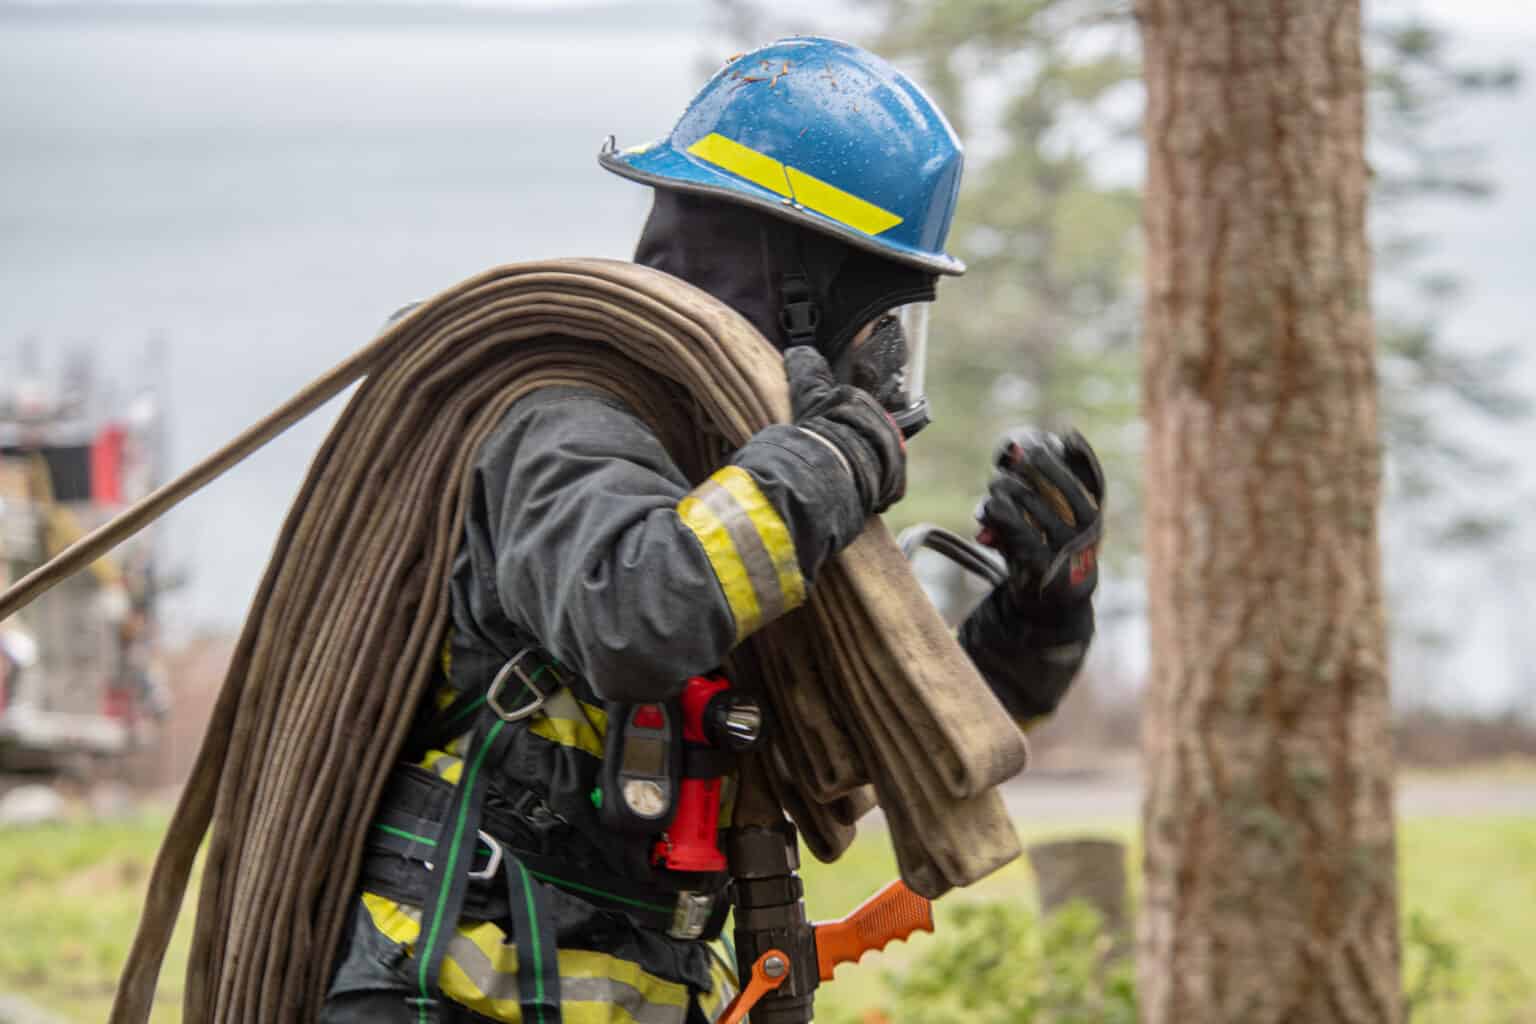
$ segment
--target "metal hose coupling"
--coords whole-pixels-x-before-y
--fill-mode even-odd
[[[798,836],[793,825],[786,820],[774,825],[732,828],[727,843],[727,855],[734,881],[735,905],[735,940],[740,976],[746,979],[758,957],[774,949],[787,954],[790,975],[773,991],[765,995],[751,1013],[754,1024],[809,1024],[813,1016],[814,994],[819,984],[815,934],[805,909],[803,884],[798,875]]]

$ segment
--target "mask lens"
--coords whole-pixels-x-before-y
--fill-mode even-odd
[[[914,303],[896,308],[876,319],[867,332],[846,354],[839,377],[869,393],[889,412],[909,439],[929,422],[928,407],[923,388],[926,365],[926,348],[928,329],[928,303]]]
[[[899,411],[893,410],[893,416],[906,438],[910,439],[931,421],[925,387],[927,345],[928,341],[930,302],[910,303],[891,312],[900,323],[905,342],[905,365],[902,372],[905,407]]]
[[[915,404],[925,400],[926,361],[929,326],[930,302],[908,304],[897,308],[893,313],[900,322],[905,339],[907,359],[904,374],[905,388],[911,403]]]

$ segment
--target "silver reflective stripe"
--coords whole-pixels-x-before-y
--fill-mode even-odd
[[[854,479],[854,472],[847,458],[839,447],[829,439],[816,431],[800,425],[799,429],[825,446],[834,456],[848,474],[850,479]]]
[[[596,976],[568,976],[561,973],[561,1005],[584,1002],[621,1008],[639,1024],[684,1024],[688,1007],[652,1002],[635,986],[616,978]],[[517,949],[506,948],[508,971],[498,972],[483,950],[467,937],[456,932],[447,945],[444,959],[451,960],[487,1000],[518,1003],[520,997],[517,970]],[[417,908],[400,903],[398,910],[419,925],[421,911]],[[616,963],[630,963],[616,958]]]
[[[775,564],[749,514],[732,494],[714,480],[709,478],[692,493],[717,516],[729,535],[758,600],[762,622],[771,622],[783,615],[788,609]]]
[[[1086,645],[1079,642],[1045,648],[1041,653],[1043,660],[1053,664],[1067,666],[1075,664],[1082,659],[1086,652]]]
[[[685,1018],[686,1008],[649,1002],[640,990],[618,979],[606,977],[570,977],[561,975],[561,1002],[593,1002],[622,1008],[640,1024],[680,1024]],[[456,934],[448,945],[446,953],[485,996],[492,1000],[517,1002],[519,998],[519,983],[515,971],[516,951],[511,949],[511,971],[506,973],[496,971],[493,964],[480,948],[464,936]]]

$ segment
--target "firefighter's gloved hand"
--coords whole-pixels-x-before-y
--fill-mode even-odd
[[[785,352],[786,373],[789,383],[793,423],[832,448],[852,477],[862,506],[867,513],[881,513],[904,495],[906,455],[901,431],[889,414],[870,394],[856,387],[838,382],[823,356],[811,346],[795,346]]]
[[[997,471],[976,514],[982,528],[978,539],[1002,552],[1008,564],[1010,594],[1021,613],[1035,614],[1086,601],[1097,584],[1097,549],[1102,533],[1101,507],[1105,496],[1105,479],[1099,462],[1089,443],[1075,430],[1064,436],[1038,431],[1015,431],[1002,438],[994,460]]]

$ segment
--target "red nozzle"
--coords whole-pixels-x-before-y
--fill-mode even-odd
[[[677,810],[664,841],[658,843],[657,852],[669,870],[695,872],[720,872],[726,870],[727,862],[718,845],[721,779],[683,779]]]
[[[657,842],[653,858],[670,870],[694,872],[718,872],[726,870],[726,860],[718,845],[718,822],[720,810],[721,778],[683,778],[677,808],[664,840]],[[730,689],[729,683],[720,676],[694,676],[686,682],[681,697],[684,742],[690,746],[707,748],[715,746],[709,725],[709,708],[714,698]]]

